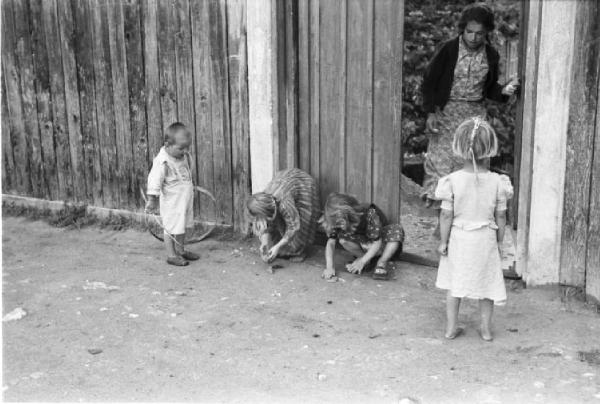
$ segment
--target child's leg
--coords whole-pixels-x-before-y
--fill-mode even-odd
[[[339,241],[343,248],[357,258],[364,256],[364,252],[360,245],[357,243],[343,239],[340,239]]]
[[[388,242],[385,246],[383,251],[379,259],[378,260],[377,264],[378,268],[380,266],[385,267],[385,266],[391,259],[397,251],[400,246],[400,242]]]
[[[179,253],[179,246],[176,244],[179,243],[179,237],[181,237],[181,242],[183,242],[183,238],[182,235],[174,236],[164,232],[164,241],[167,251],[168,256],[167,259],[167,263],[177,266],[183,266],[188,265],[188,261],[185,260]]]
[[[447,321],[445,337],[449,339],[452,339],[458,336],[462,330],[458,326],[458,316],[461,299],[456,297],[452,296],[450,291],[448,291],[446,301],[447,305],[446,310],[447,317]]]
[[[182,256],[185,259],[189,261],[193,261],[197,260],[201,257],[200,256],[196,254],[189,251],[185,250],[185,238],[186,234],[185,233],[180,235],[176,235],[175,237],[178,243],[177,248],[178,255]]]
[[[185,234],[177,234],[179,235],[174,235],[175,240],[174,242],[177,255],[182,255],[184,252]]]
[[[482,339],[490,342],[493,338],[491,331],[491,325],[493,310],[493,300],[487,299],[480,299],[479,304],[481,319],[481,331],[480,329]]]
[[[164,242],[167,252],[168,257],[174,257],[178,255],[175,243],[171,235],[166,232],[164,232]]]

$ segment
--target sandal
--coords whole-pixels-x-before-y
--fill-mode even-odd
[[[445,335],[445,338],[449,340],[452,340],[458,337],[463,334],[464,330],[463,328],[459,327],[457,327],[455,331],[451,334],[448,336],[449,335]]]
[[[186,266],[190,263],[181,256],[175,256],[173,257],[168,257],[167,259],[167,263],[171,265],[178,266]]]
[[[373,274],[373,279],[378,280],[388,280],[388,272],[387,268],[388,264],[387,262],[386,265],[377,265]]]
[[[192,261],[198,260],[201,257],[197,254],[193,253],[189,251],[185,251],[185,249],[181,255],[181,257],[185,259],[185,260]]]

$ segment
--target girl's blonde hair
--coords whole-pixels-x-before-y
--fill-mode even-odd
[[[454,134],[452,149],[454,154],[466,160],[473,160],[474,164],[478,161],[495,156],[498,151],[498,141],[495,132],[489,123],[481,117],[474,117],[466,120],[459,125]]]
[[[365,205],[361,204],[357,199],[349,195],[334,192],[334,193],[329,194],[325,204],[323,217],[325,230],[329,233],[336,229],[347,231],[354,228],[359,224],[362,214],[365,209]]]
[[[268,222],[275,219],[277,212],[277,207],[275,198],[270,194],[262,192],[251,195],[246,202],[247,214],[251,222],[252,222],[255,234],[262,234],[267,228]]]

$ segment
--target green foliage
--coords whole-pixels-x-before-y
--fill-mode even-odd
[[[473,0],[456,0],[451,2],[442,0],[410,0],[405,3],[403,78],[402,131],[404,150],[408,153],[419,153],[425,151],[427,146],[427,137],[425,133],[425,115],[421,108],[421,85],[423,73],[436,48],[443,42],[457,35],[457,24],[464,6],[473,2]],[[514,130],[515,104],[500,104],[489,102],[488,111],[501,144],[501,155],[498,163],[503,167],[512,163],[514,148]],[[515,0],[488,0],[487,2],[495,12],[496,31],[489,36],[494,47],[500,51],[506,39],[518,37],[518,30],[520,10],[520,2]]]

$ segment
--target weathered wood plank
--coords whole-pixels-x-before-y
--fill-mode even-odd
[[[305,171],[310,172],[310,156],[311,152],[310,135],[310,83],[309,36],[310,31],[309,0],[298,0],[298,102],[297,106],[298,110],[298,166]]]
[[[157,0],[141,0],[142,21],[144,35],[143,36],[144,55],[143,59],[144,65],[144,73],[145,95],[147,123],[148,151],[147,157],[149,164],[159,150],[163,143],[163,127],[160,100],[160,86],[158,57],[157,26]]]
[[[103,207],[120,207],[118,176],[117,178],[117,160],[116,133],[113,107],[114,101],[112,91],[112,75],[110,61],[110,52],[107,8],[96,2],[92,2],[92,20],[90,24],[93,28],[93,53],[95,61],[94,70],[94,77],[96,100],[97,132],[100,141],[102,190],[103,196]]]
[[[52,116],[54,124],[54,135],[59,191],[59,198],[69,200],[74,197],[73,176],[69,139],[67,109],[65,98],[65,83],[60,36],[60,28],[58,20],[56,0],[42,1],[42,13],[45,41],[48,54],[48,60],[50,81]]]
[[[379,0],[375,2],[374,17],[374,33],[373,109],[373,150],[372,199],[388,216],[389,220],[398,222],[400,218],[400,179],[402,163],[401,137],[402,65],[403,37],[404,7],[403,2],[392,0]]]
[[[139,0],[126,0],[123,4],[123,11],[124,31],[126,55],[127,77],[129,100],[130,125],[131,133],[133,170],[131,183],[132,189],[131,202],[139,208],[143,205],[139,191],[140,186],[145,190],[148,171],[148,147],[146,113],[146,105],[142,32],[141,23],[141,9]]]
[[[196,149],[195,154],[199,185],[214,192],[213,147],[212,118],[212,101],[211,84],[212,76],[211,47],[209,37],[210,28],[208,24],[208,0],[192,1],[190,5],[191,17],[192,49],[193,58],[192,62],[194,85],[194,108],[196,127]],[[197,200],[199,205],[201,219],[209,219],[214,218],[215,214],[212,203],[206,196],[201,195]]]
[[[249,233],[249,227],[246,221],[245,208],[245,202],[250,193],[249,119],[248,102],[247,62],[246,33],[245,29],[246,13],[246,4],[244,0],[229,0],[227,20],[228,24],[228,47],[231,125],[232,139],[232,168],[233,210],[234,214],[233,221],[234,229],[244,234]]]
[[[57,167],[57,163],[54,145],[54,124],[52,118],[52,107],[49,67],[47,49],[45,41],[45,32],[42,14],[41,0],[29,0],[29,6],[31,25],[31,33],[35,79],[34,84],[35,88],[37,117],[40,132],[41,142],[41,147],[43,158],[43,170],[46,186],[45,193],[45,197],[54,200],[59,199],[59,191]]]
[[[133,191],[133,176],[134,172],[129,107],[129,101],[128,76],[127,72],[122,1],[111,1],[107,10],[108,32],[113,93],[114,116],[117,151],[117,180],[119,185],[120,203],[120,208],[133,208],[135,204],[135,196],[139,193]]]
[[[321,131],[320,124],[320,84],[321,80],[320,75],[320,0],[310,0],[309,7],[309,19],[308,26],[309,32],[309,70],[310,108],[309,112],[310,116],[310,168],[309,173],[320,183],[321,172],[320,171],[320,135]],[[328,195],[321,190],[320,198],[324,201]]]
[[[38,122],[34,82],[34,68],[32,54],[30,24],[28,2],[25,0],[13,0],[13,6],[15,26],[16,46],[16,54],[19,71],[24,128],[27,139],[27,153],[29,157],[29,171],[32,188],[32,195],[39,197],[45,196],[47,188],[44,177],[40,135]]]
[[[177,103],[176,72],[175,35],[178,31],[177,20],[175,14],[174,0],[159,0],[157,13],[158,21],[157,31],[160,86],[160,97],[163,126],[162,131],[177,120]]]
[[[2,90],[1,97],[2,117],[1,121],[2,137],[2,192],[5,193],[11,192],[15,190],[16,176],[13,153],[10,136],[9,114],[8,110],[6,90],[4,80],[1,83]]]
[[[344,167],[346,179],[346,189],[348,193],[353,194],[363,201],[371,201],[372,154],[371,150],[373,138],[373,15],[374,5],[372,0],[348,0],[348,31],[347,72],[346,129],[346,163]]]
[[[94,67],[95,61],[93,53],[93,37],[90,23],[92,19],[91,10],[93,0],[71,0],[71,8],[73,13],[74,27],[74,34],[77,39],[74,43],[75,58],[77,66],[77,78],[79,94],[80,117],[83,154],[83,170],[85,178],[86,199],[98,206],[102,206],[102,179],[100,163],[100,143],[97,131],[94,79]]]
[[[342,79],[342,73],[345,69],[345,61],[343,57],[342,47],[345,34],[341,32],[342,19],[346,17],[339,12],[346,0],[320,2],[320,66],[320,115],[325,118],[320,121],[321,134],[320,139],[320,175],[321,195],[327,195],[331,192],[340,190],[340,160],[343,156],[345,145],[341,143],[344,117],[340,115],[341,111],[340,103],[344,94],[345,83]]]
[[[16,173],[15,189],[23,195],[31,195],[32,189],[29,173],[29,163],[27,134],[25,130],[21,94],[19,68],[16,56],[16,37],[12,2],[4,1],[2,4],[2,73],[6,90],[10,135]]]
[[[87,200],[85,171],[84,168],[84,155],[82,143],[82,137],[80,121],[80,111],[77,76],[77,67],[75,57],[75,41],[81,39],[75,37],[73,18],[71,8],[71,3],[67,1],[58,1],[58,19],[60,30],[60,41],[64,81],[65,103],[70,153],[71,159],[71,172],[73,180],[73,197],[78,201],[83,201]]]
[[[596,102],[596,120],[594,146],[593,161],[591,175],[591,184],[588,216],[586,270],[586,278],[585,291],[589,299],[600,305],[600,102]],[[600,98],[600,81],[597,88],[597,93]],[[596,69],[600,67],[596,60]],[[595,18],[600,18],[598,11]]]
[[[298,167],[298,60],[298,4],[297,0],[286,0],[285,3],[285,63],[285,110],[286,144],[286,167]]]
[[[233,215],[232,208],[231,167],[231,135],[229,121],[229,90],[227,66],[226,37],[226,13],[224,1],[212,0],[209,3],[209,24],[210,30],[209,35],[211,46],[211,59],[213,76],[212,85],[212,117],[213,139],[213,153],[215,196],[218,202],[218,208],[222,221],[227,224],[231,224]]]
[[[561,245],[560,284],[579,287],[585,286],[586,251],[590,195],[592,162],[594,145],[594,127],[597,105],[599,72],[598,71],[598,62],[600,55],[600,44],[596,39],[598,28],[598,3],[589,1],[577,2],[575,43],[584,43],[590,45],[574,47],[573,60],[577,61],[573,66],[570,95],[569,118],[567,129],[567,141],[566,164]]]

